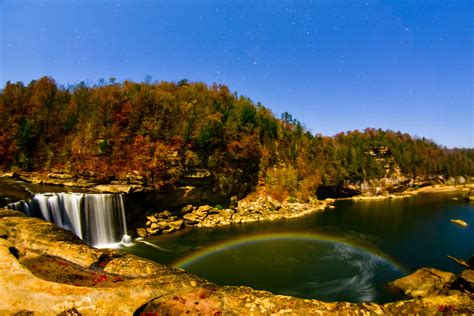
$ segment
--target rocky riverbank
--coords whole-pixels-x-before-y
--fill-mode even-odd
[[[307,315],[334,314],[389,314],[412,313],[434,314],[444,310],[459,313],[474,313],[472,292],[453,292],[381,305],[373,303],[356,304],[343,302],[324,302],[278,295],[245,287],[227,286],[218,286],[179,269],[171,268],[131,255],[105,249],[95,249],[87,245],[70,232],[61,229],[50,223],[34,218],[29,218],[16,211],[0,209],[0,294],[0,315],[24,314],[47,315],[52,314],[75,315],[96,315],[100,314],[129,315],[135,313],[148,313],[177,315],[186,314],[215,315],[241,315],[245,314],[262,315],[278,315],[303,314]]]
[[[359,195],[348,198],[356,201],[365,200],[379,200],[392,199],[407,198],[411,197],[420,193],[458,193],[462,195],[465,199],[470,200],[474,200],[474,183],[467,183],[465,184],[439,184],[431,185],[420,188],[411,188],[405,191],[398,193],[394,193],[390,194],[388,193],[376,195],[366,194]]]
[[[259,221],[267,221],[294,218],[302,216],[332,207],[331,203],[335,200],[329,199],[323,201],[311,200],[307,203],[293,202],[280,202],[268,196],[264,197],[260,197],[254,200],[247,198],[237,202],[235,198],[231,203],[229,208],[222,208],[206,205],[198,206],[188,205],[182,208],[177,212],[173,213],[165,211],[150,214],[144,226],[137,229],[137,234],[143,238],[150,236],[161,234],[166,234],[187,227],[193,227],[200,228],[221,226]]]

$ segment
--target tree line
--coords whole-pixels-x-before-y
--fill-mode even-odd
[[[60,86],[51,77],[43,77],[28,84],[7,82],[0,94],[0,165],[4,170],[49,171],[62,171],[78,175],[89,174],[104,182],[123,178],[133,174],[143,177],[148,184],[157,188],[174,184],[185,174],[194,170],[209,169],[218,174],[228,174],[239,170],[265,185],[274,196],[281,199],[290,196],[304,198],[313,195],[318,185],[333,185],[346,181],[356,182],[385,176],[388,164],[399,169],[403,175],[416,177],[474,175],[474,149],[447,149],[423,138],[416,138],[400,132],[369,128],[363,131],[342,132],[332,137],[312,134],[287,112],[277,119],[269,109],[229,90],[227,86],[182,80],[178,82],[132,82],[102,81],[95,85],[80,83],[68,86]],[[382,159],[376,148],[388,148],[390,159]]]

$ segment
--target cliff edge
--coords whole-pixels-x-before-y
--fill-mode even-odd
[[[247,287],[219,286],[181,270],[164,266],[129,254],[125,254],[112,250],[92,248],[71,233],[52,224],[35,218],[26,217],[21,213],[10,210],[0,209],[0,294],[0,314],[15,314],[21,312],[31,312],[35,315],[61,314],[66,315],[127,314],[155,313],[176,315],[187,314],[220,315],[265,314],[299,314],[312,315],[326,313],[369,314],[400,313],[417,313],[432,314],[447,310],[467,313],[474,312],[474,302],[472,293],[450,292],[446,294],[385,304],[366,303],[358,304],[342,302],[325,302],[272,294],[265,291],[258,291]]]

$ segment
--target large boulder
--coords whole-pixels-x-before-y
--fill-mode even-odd
[[[194,207],[192,205],[188,205],[184,207],[180,210],[180,214],[183,215],[187,214],[191,212],[192,212]]]
[[[142,228],[138,228],[137,231],[138,236],[142,238],[144,238],[147,236],[147,232],[146,229]]]
[[[232,217],[234,213],[234,211],[230,209],[224,209],[219,211],[219,215],[226,220],[230,220]]]
[[[443,271],[432,268],[420,268],[412,274],[394,281],[390,285],[405,295],[414,298],[421,298],[435,296],[441,293],[446,293],[450,284],[454,282],[456,278],[453,273]]]
[[[175,221],[169,222],[169,226],[172,228],[175,228],[173,229],[178,230],[182,228],[183,224],[184,221],[182,220],[177,220]]]
[[[193,213],[188,213],[184,215],[183,218],[185,224],[190,225],[195,224],[197,220],[197,216]]]
[[[147,216],[148,221],[150,221],[152,223],[156,223],[158,221],[156,217],[154,216]]]

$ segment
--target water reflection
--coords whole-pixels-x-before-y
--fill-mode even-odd
[[[335,208],[296,219],[273,222],[260,222],[209,229],[192,230],[178,235],[165,236],[147,240],[170,251],[163,251],[143,244],[125,250],[161,263],[170,264],[182,260],[217,244],[226,243],[253,235],[283,233],[328,235],[347,244],[356,244],[368,249],[377,249],[410,271],[427,266],[455,272],[459,272],[461,268],[445,256],[449,255],[466,259],[474,253],[474,205],[465,202],[461,199],[453,201],[453,195],[445,194],[426,194],[407,199],[383,201],[338,201]],[[251,251],[234,249],[228,250],[211,260],[212,264],[205,260],[201,261],[201,270],[196,273],[211,279],[210,273],[214,273],[213,280],[222,284],[247,284],[259,288],[302,297],[311,297],[320,298],[318,291],[324,286],[327,300],[336,297],[330,292],[341,293],[345,285],[357,283],[363,295],[356,297],[349,293],[344,295],[338,294],[338,299],[357,301],[374,295],[376,300],[381,301],[395,297],[385,287],[388,278],[394,274],[390,267],[381,268],[376,266],[373,279],[380,284],[375,287],[375,295],[364,286],[368,276],[357,267],[353,260],[348,260],[336,249],[323,255],[319,251],[325,250],[316,244],[306,244],[304,250],[293,245],[288,247],[267,245]],[[337,265],[334,260],[323,274],[329,276],[327,280],[317,279],[318,272],[325,269],[315,269],[308,261],[321,268],[325,261],[306,255],[318,253],[320,257],[333,255],[342,257],[340,264],[346,264],[345,268]],[[266,280],[260,275],[253,273],[258,265],[264,266],[262,275],[267,273],[269,262],[273,262],[270,266],[280,273],[274,275],[274,279],[281,280],[278,284],[271,280]],[[458,218],[471,224],[468,228],[460,228],[449,221],[453,218]],[[334,275],[336,268],[340,271],[353,271],[352,275]],[[239,270],[250,276],[245,283],[242,275],[234,271]],[[223,268],[237,265],[240,267],[229,271]]]

